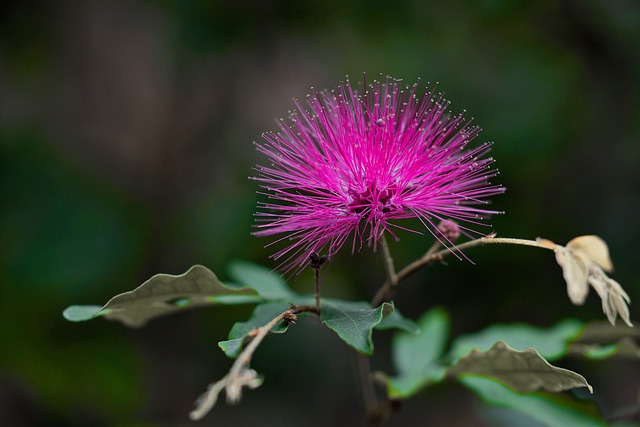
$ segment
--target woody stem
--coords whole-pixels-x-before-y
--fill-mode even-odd
[[[370,304],[375,307],[387,300],[389,293],[397,287],[400,282],[423,267],[433,262],[443,259],[444,257],[453,253],[450,249],[444,249],[437,251],[439,244],[435,244],[420,258],[411,263],[399,271],[395,276],[395,281],[388,277],[385,283],[378,291]],[[534,247],[553,250],[553,246],[533,240],[514,238],[497,238],[492,236],[488,236],[463,243],[454,247],[459,251],[477,246],[483,246],[487,244],[509,244]]]
[[[321,308],[320,297],[320,281],[319,272],[320,268],[318,267],[314,269],[314,278],[315,300],[315,305],[318,312],[320,312]]]

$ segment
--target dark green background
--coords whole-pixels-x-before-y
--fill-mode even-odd
[[[66,323],[60,313],[69,304],[102,304],[111,296],[131,289],[157,272],[180,273],[200,262],[226,278],[225,267],[231,259],[244,258],[275,267],[262,240],[251,236],[256,186],[248,179],[253,165],[264,161],[251,145],[293,106],[291,98],[303,98],[311,88],[332,88],[347,75],[354,81],[383,74],[412,81],[439,82],[457,113],[465,109],[484,130],[479,139],[495,141],[493,153],[508,193],[495,199],[494,207],[507,213],[491,220],[498,235],[527,238],[544,237],[563,243],[580,234],[600,234],[610,245],[618,279],[633,297],[632,318],[638,318],[640,213],[640,3],[630,0],[452,1],[211,1],[199,0],[131,1],[3,1],[0,16],[0,426],[275,425],[358,425],[362,411],[351,352],[330,332],[308,320],[301,322],[284,336],[271,337],[258,352],[253,366],[267,377],[261,389],[248,392],[241,406],[220,405],[201,423],[186,420],[193,401],[208,383],[223,376],[231,363],[216,346],[234,322],[248,317],[249,307],[210,309],[157,320],[136,332],[103,320],[79,324]],[[430,307],[441,305],[451,312],[454,335],[477,330],[490,323],[520,321],[548,327],[563,318],[603,319],[599,300],[592,294],[583,308],[570,305],[560,270],[550,252],[528,248],[492,246],[467,252],[476,265],[451,258],[406,282],[396,300],[404,314],[414,318]],[[389,425],[502,425],[513,425],[506,413],[486,411],[466,390],[445,384],[411,399]],[[638,408],[639,362],[568,362],[560,365],[578,370],[589,379],[606,416]],[[366,251],[353,257],[345,249],[323,274],[325,296],[369,299],[384,276],[379,258]],[[428,236],[405,235],[392,249],[399,266],[408,263],[431,245]],[[373,368],[389,370],[388,333],[378,333]],[[312,289],[308,272],[292,282],[302,293]]]

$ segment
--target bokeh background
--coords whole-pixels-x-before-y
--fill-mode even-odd
[[[185,313],[153,321],[140,331],[102,320],[72,325],[63,319],[60,312],[70,304],[101,304],[160,272],[177,274],[200,262],[226,279],[225,266],[233,259],[248,259],[274,268],[264,241],[251,236],[257,186],[247,178],[260,159],[252,144],[292,107],[291,98],[303,98],[311,88],[332,88],[348,74],[353,82],[386,74],[407,81],[438,82],[456,113],[465,109],[484,130],[479,139],[495,141],[493,153],[508,193],[495,199],[494,207],[507,213],[493,219],[492,226],[501,236],[532,238],[540,236],[562,243],[581,234],[599,234],[609,243],[618,279],[632,296],[632,318],[639,319],[640,169],[640,3],[633,0],[440,1],[248,0],[8,1],[0,7],[0,426],[115,426],[246,425],[283,426],[360,425],[362,409],[351,352],[332,334],[310,320],[301,322],[284,335],[267,339],[252,365],[267,377],[263,387],[247,393],[241,406],[220,405],[204,420],[195,424],[186,419],[193,402],[209,383],[223,376],[232,364],[217,347],[235,321],[247,318],[251,307],[226,307]],[[603,319],[599,299],[592,294],[583,308],[570,305],[561,273],[550,252],[528,248],[491,246],[468,251],[475,264],[450,259],[419,274],[403,285],[395,304],[413,319],[432,306],[444,306],[452,315],[452,335],[476,331],[493,322],[526,322],[547,327],[564,318]],[[451,383],[430,389],[406,403],[388,425],[514,425],[510,414],[485,409],[472,394]],[[565,361],[559,365],[581,371],[596,388],[595,397],[607,418],[638,409],[640,363]],[[323,274],[325,296],[369,299],[384,276],[379,257],[365,251],[352,258],[346,250]],[[431,244],[429,237],[404,235],[392,247],[398,266],[413,260]],[[388,333],[378,333],[374,369],[389,369]],[[291,283],[302,292],[311,290],[311,277],[305,273]]]

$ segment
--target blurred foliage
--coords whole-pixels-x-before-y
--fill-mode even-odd
[[[609,242],[618,280],[636,301],[640,296],[640,276],[634,267],[640,232],[640,176],[637,165],[640,155],[640,6],[633,0],[454,1],[260,1],[152,0],[128,2],[12,0],[0,6],[0,335],[0,397],[0,425],[174,425],[185,422],[193,399],[211,379],[225,372],[229,361],[216,346],[236,319],[249,317],[246,307],[227,307],[155,320],[140,331],[126,332],[116,324],[67,324],[59,313],[71,303],[96,304],[158,273],[180,273],[195,263],[223,272],[232,259],[243,258],[269,265],[267,241],[251,237],[256,185],[246,178],[259,159],[250,144],[291,108],[291,97],[303,98],[310,87],[331,87],[348,74],[353,81],[385,74],[404,79],[439,82],[456,112],[466,109],[485,130],[479,138],[497,142],[492,150],[508,193],[495,200],[495,207],[508,213],[493,219],[493,227],[501,236],[543,237],[562,242],[581,234],[597,233]],[[582,308],[569,304],[561,274],[551,255],[526,248],[485,247],[468,251],[475,265],[450,259],[419,274],[402,286],[395,303],[405,316],[415,319],[429,307],[443,305],[451,314],[452,337],[481,329],[489,323],[519,321],[547,327],[565,318],[602,319],[599,300],[590,297]],[[313,425],[325,425],[329,419],[349,426],[359,421],[357,385],[350,381],[352,367],[339,339],[308,324],[302,324],[266,342],[254,364],[268,378],[280,378],[248,396],[242,408],[221,406],[213,419],[217,423],[295,425],[303,415]],[[439,386],[406,405],[390,425],[481,425],[488,417],[466,391]],[[383,270],[379,258],[365,251],[350,257],[347,250],[323,272],[326,297],[369,299],[382,280]],[[606,417],[638,402],[638,364],[602,363],[575,368],[589,379]],[[392,250],[399,266],[409,262],[431,245],[426,237],[404,234]],[[380,332],[373,368],[389,368],[388,334]],[[290,281],[302,294],[311,290],[310,271]],[[322,411],[313,403],[323,398]]]
[[[72,169],[68,164],[63,163],[52,149],[44,144],[43,137],[34,132],[23,131],[16,134],[3,136],[2,154],[3,162],[0,172],[3,200],[9,202],[3,207],[0,225],[5,247],[2,259],[3,267],[14,282],[35,296],[65,283],[59,290],[69,297],[95,292],[95,286],[109,289],[112,280],[140,262],[140,246],[145,231],[143,222],[131,214],[131,208],[127,206],[101,182]]]

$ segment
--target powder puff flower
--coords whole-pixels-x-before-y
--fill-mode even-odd
[[[499,173],[491,168],[492,158],[486,156],[491,144],[486,142],[474,148],[467,147],[481,130],[460,114],[455,116],[449,112],[449,102],[433,88],[419,92],[419,85],[406,86],[398,80],[387,78],[385,82],[374,82],[362,93],[353,89],[348,81],[330,91],[312,92],[304,103],[294,100],[296,110],[290,112],[289,120],[279,119],[280,131],[263,133],[264,142],[256,148],[269,158],[270,166],[257,166],[258,180],[269,201],[259,203],[257,217],[258,236],[281,235],[277,241],[288,241],[287,245],[272,256],[284,271],[298,270],[307,265],[310,253],[326,250],[330,259],[350,238],[352,252],[360,249],[365,242],[375,248],[385,232],[396,239],[394,229],[405,229],[395,221],[415,217],[444,245],[455,250],[453,243],[438,227],[439,221],[450,220],[458,222],[462,234],[479,233],[468,227],[487,225],[482,221],[498,211],[486,209],[487,198],[504,192],[504,187],[488,182]]]

